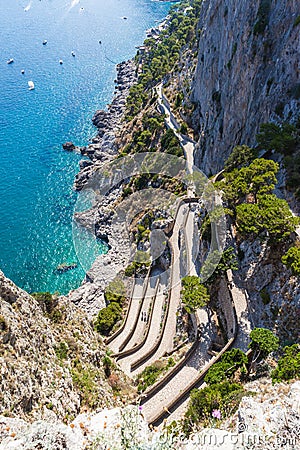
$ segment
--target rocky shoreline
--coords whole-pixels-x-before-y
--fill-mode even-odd
[[[122,128],[122,120],[126,106],[126,99],[129,93],[129,90],[136,80],[136,66],[133,60],[120,62],[117,66],[117,76],[115,80],[115,91],[112,102],[108,106],[107,110],[97,110],[91,120],[97,129],[97,134],[92,139],[90,144],[85,147],[80,147],[81,154],[89,158],[89,160],[84,159],[80,161],[80,170],[75,179],[74,185],[76,190],[80,191],[84,186],[94,170],[95,166],[100,167],[103,163],[107,163],[117,155],[117,148],[115,144],[116,133]]]
[[[101,204],[97,204],[94,208],[75,215],[77,222],[82,226],[89,228],[95,224],[97,237],[105,240],[109,245],[109,251],[106,255],[102,255],[97,258],[88,272],[81,286],[69,293],[67,297],[75,304],[86,312],[91,319],[96,315],[101,308],[105,307],[104,290],[106,285],[120,272],[125,268],[130,256],[130,250],[128,240],[121,227],[116,224],[112,225],[112,206],[118,203],[122,194],[122,188],[118,187],[105,196]],[[122,121],[126,106],[126,100],[130,88],[136,80],[136,66],[133,60],[128,60],[117,65],[117,76],[115,80],[115,92],[111,103],[106,110],[97,110],[92,120],[97,129],[97,133],[88,146],[79,148],[82,155],[89,158],[80,161],[80,170],[75,179],[74,188],[78,191],[82,190],[93,173],[107,163],[115,158],[118,152],[115,140],[118,133],[122,127]]]

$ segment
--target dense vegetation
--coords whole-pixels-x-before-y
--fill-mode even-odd
[[[295,344],[293,345],[284,347],[282,357],[278,361],[278,365],[276,369],[272,371],[271,375],[273,382],[287,381],[291,379],[300,378],[300,345]]]
[[[125,275],[129,277],[130,277],[134,275],[142,275],[146,274],[151,263],[149,254],[143,251],[137,251],[133,262],[129,264],[125,270]]]
[[[242,374],[247,372],[246,366],[248,362],[247,356],[239,349],[232,349],[224,354],[219,362],[216,363],[210,368],[205,377],[205,382],[211,385],[222,382],[226,380],[231,380],[238,369],[239,369]]]
[[[58,301],[58,295],[54,295],[48,292],[39,292],[31,294],[38,302],[43,312],[49,319],[55,323],[61,322],[63,318],[63,308],[59,308]]]
[[[105,290],[104,296],[107,303],[115,302],[121,305],[123,305],[125,301],[126,297],[126,289],[124,284],[121,278],[117,277],[115,279],[108,284]]]
[[[151,365],[147,366],[138,376],[136,380],[138,385],[138,392],[144,392],[147,388],[155,383],[160,375],[167,370],[175,365],[175,361],[170,357],[166,363],[158,360]]]
[[[265,123],[261,125],[260,132],[257,136],[257,141],[260,149],[269,151],[273,150],[284,155],[284,164],[287,171],[287,177],[286,184],[287,188],[293,191],[298,199],[300,196],[300,118],[298,122],[294,125],[285,122],[279,125],[272,123]],[[294,90],[295,92],[291,92],[292,97],[299,98],[297,85]]]
[[[158,39],[152,38],[146,39],[144,43],[145,51],[137,55],[136,60],[141,69],[138,78],[138,83],[131,88],[127,101],[127,120],[131,120],[148,101],[148,96],[147,91],[161,80],[165,76],[173,71],[179,61],[181,48],[187,44],[192,46],[197,37],[195,32],[200,10],[201,0],[188,0],[175,5],[170,9],[170,20],[168,26],[161,33]]]
[[[253,153],[243,146],[242,151],[243,156],[238,161],[237,165],[244,164],[247,165],[240,168],[236,167],[229,171],[224,173],[224,179],[216,184],[222,191],[224,200],[226,201],[229,212],[236,221],[237,229],[242,236],[246,238],[250,237],[254,238],[259,236],[263,239],[269,239],[271,243],[281,241],[289,237],[299,222],[298,218],[293,216],[286,201],[278,198],[272,192],[277,181],[276,176],[278,169],[278,164],[273,161],[262,158],[258,158],[251,161]],[[225,166],[230,168],[234,167],[234,158],[230,156]],[[234,153],[238,152],[237,146]]]
[[[293,274],[298,276],[299,274],[300,276],[300,247],[298,246],[292,246],[282,257],[282,261],[287,267],[291,268]]]
[[[220,360],[213,365],[208,371],[204,379],[208,386],[192,391],[187,411],[183,423],[183,429],[187,434],[199,426],[212,426],[213,422],[223,420],[232,415],[237,408],[242,397],[248,394],[244,389],[242,382],[249,380],[250,371],[257,369],[260,363],[264,362],[268,355],[277,350],[279,345],[278,339],[270,330],[262,328],[254,328],[250,335],[251,341],[249,346],[252,351],[248,356],[239,349],[233,349],[225,353]],[[293,346],[285,349],[284,357],[278,362],[278,367],[272,374],[273,380],[288,379],[299,376],[300,360],[300,351],[299,346]],[[288,368],[291,363],[292,368]]]
[[[97,318],[95,322],[95,329],[101,334],[107,336],[110,332],[114,326],[116,322],[120,320],[122,316],[122,310],[119,304],[115,302],[112,302],[106,307],[100,310],[98,314]]]
[[[210,385],[201,389],[196,389],[191,392],[189,405],[184,419],[183,428],[187,435],[196,426],[201,423],[204,426],[210,426],[214,418],[220,420],[232,415],[238,407],[241,399],[245,392],[241,384],[224,381],[221,383]]]
[[[182,279],[182,287],[183,285],[182,294],[182,301],[187,312],[192,314],[195,310],[204,306],[207,304],[210,298],[207,289],[204,285],[200,283],[199,277],[195,276],[187,276]]]

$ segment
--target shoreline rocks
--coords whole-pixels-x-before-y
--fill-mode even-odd
[[[134,60],[122,61],[117,66],[117,76],[115,82],[115,91],[112,102],[108,105],[107,110],[97,110],[91,120],[97,129],[97,133],[88,146],[80,148],[81,155],[89,157],[93,164],[88,164],[80,162],[81,169],[75,179],[74,186],[76,190],[80,191],[84,186],[91,175],[95,166],[99,167],[102,163],[106,163],[112,160],[117,155],[117,148],[115,144],[116,133],[121,129],[121,123],[126,107],[126,99],[129,93],[129,90],[136,80],[136,66]]]
[[[101,200],[101,204],[97,203],[93,209],[76,214],[76,220],[82,227],[95,230],[96,236],[108,243],[109,249],[107,255],[100,255],[87,272],[85,278],[79,287],[68,294],[68,298],[79,307],[85,311],[91,319],[105,306],[104,291],[105,287],[120,272],[125,268],[130,256],[130,251],[128,237],[124,233],[121,224],[113,224],[111,217],[113,215],[114,207],[120,200],[123,189],[118,186]],[[133,60],[128,60],[117,65],[117,72],[115,92],[112,101],[107,110],[100,110],[96,111],[92,120],[97,129],[97,133],[86,147],[81,147],[80,151],[83,156],[87,156],[89,160],[80,160],[80,170],[75,179],[74,186],[77,191],[81,191],[95,171],[103,165],[114,159],[117,154],[117,147],[115,143],[116,134],[121,130],[122,120],[126,106],[126,100],[130,88],[136,80],[136,66]]]

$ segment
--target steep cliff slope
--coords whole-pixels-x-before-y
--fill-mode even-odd
[[[0,272],[0,413],[10,417],[20,417],[30,419],[48,418],[54,421],[58,418],[67,422],[82,410],[113,405],[117,403],[113,398],[114,394],[105,377],[102,361],[104,354],[103,345],[85,314],[63,298],[58,300],[47,298],[37,300],[17,287]]]
[[[222,168],[224,161],[230,153],[234,145],[242,143],[252,146],[255,142],[255,136],[261,123],[272,120],[294,120],[299,115],[300,97],[300,2],[295,0],[203,0],[200,16],[199,27],[201,31],[198,62],[193,85],[193,100],[196,104],[196,111],[194,117],[194,125],[200,136],[199,145],[195,155],[196,164],[208,174],[215,173]]]

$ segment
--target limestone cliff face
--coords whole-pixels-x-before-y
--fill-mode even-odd
[[[102,363],[104,353],[104,346],[84,313],[62,297],[52,305],[39,302],[17,287],[0,272],[0,413],[10,417],[20,417],[30,419],[49,419],[54,421],[58,418],[67,421],[84,409],[114,405],[112,389],[105,378]]]
[[[194,125],[200,136],[199,145],[195,155],[196,164],[208,174],[219,171],[234,145],[243,143],[253,145],[260,124],[267,121],[284,119],[293,120],[299,115],[300,79],[300,23],[299,25],[300,5],[299,0],[203,0],[199,26],[201,32],[198,63],[193,84],[192,99],[197,106],[194,118]]]

